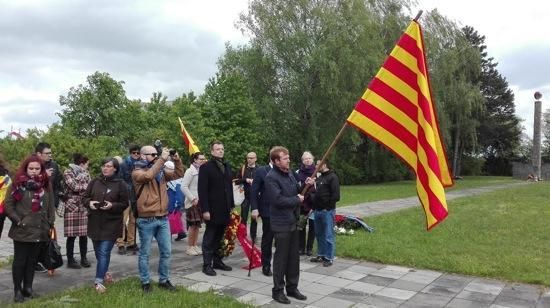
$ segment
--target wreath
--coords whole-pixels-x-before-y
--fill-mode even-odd
[[[235,248],[235,241],[237,234],[238,229],[241,219],[240,215],[234,210],[230,214],[230,218],[229,223],[226,227],[223,238],[222,238],[219,250],[219,255],[222,257],[226,257],[232,254]]]

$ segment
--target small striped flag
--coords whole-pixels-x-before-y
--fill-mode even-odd
[[[375,77],[372,81],[346,121],[365,134],[375,139],[397,155],[415,171],[417,193],[426,215],[427,229],[429,230],[447,217],[448,213],[444,187],[453,186],[453,181],[448,166],[445,150],[442,143],[430,88],[428,72],[425,56],[421,27],[416,21],[412,21]]]
[[[200,151],[198,147],[195,143],[191,136],[188,134],[180,117],[178,117],[178,118],[180,124],[182,137],[185,144],[186,144],[189,155],[191,155],[195,153]]]

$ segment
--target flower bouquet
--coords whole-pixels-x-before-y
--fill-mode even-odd
[[[337,214],[335,217],[335,230],[337,234],[344,234],[353,235],[356,229],[362,228],[369,232],[374,232],[374,228],[367,225],[362,219],[352,215],[341,215]]]
[[[235,248],[235,241],[237,234],[238,229],[241,219],[240,215],[235,211],[230,212],[230,219],[229,223],[226,227],[224,235],[222,239],[219,251],[219,255],[222,257],[226,257],[232,254],[232,253]]]

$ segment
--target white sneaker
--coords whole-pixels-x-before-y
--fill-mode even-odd
[[[199,255],[197,251],[193,248],[195,247],[190,247],[186,250],[186,254],[191,256],[195,256]]]
[[[196,252],[200,255],[201,255],[203,254],[202,250],[199,246],[195,246],[193,247]]]

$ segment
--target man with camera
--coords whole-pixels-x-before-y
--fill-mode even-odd
[[[152,239],[156,239],[159,249],[159,287],[172,291],[177,291],[169,279],[171,252],[171,238],[167,215],[168,211],[168,205],[167,182],[183,177],[183,166],[178,154],[174,151],[171,159],[175,165],[175,172],[167,175],[163,171],[164,163],[170,159],[170,151],[163,148],[160,157],[155,146],[143,146],[140,152],[142,161],[135,164],[135,170],[131,173],[136,193],[138,218],[136,219],[140,240],[140,245],[138,263],[139,271],[143,292],[149,294],[152,290],[149,272],[149,258]]]

